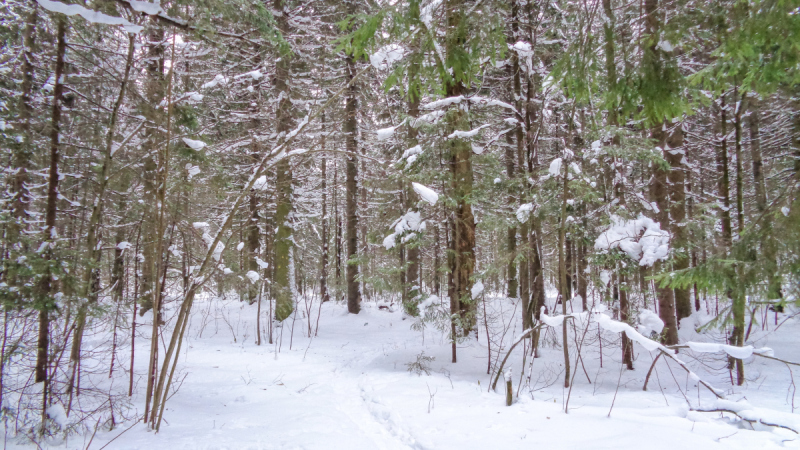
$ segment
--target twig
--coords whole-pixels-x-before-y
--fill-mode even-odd
[[[662,354],[659,352],[656,356],[651,365],[650,368],[647,373],[643,387],[643,391],[647,391],[647,386],[651,375],[654,369],[656,363]]]
[[[133,424],[129,427],[113,438],[98,450],[102,450],[112,443],[112,442],[118,438],[123,434],[131,429],[135,426],[140,423],[141,419],[141,416],[137,416],[133,422]]]
[[[623,372],[625,365],[626,364],[621,364],[619,376],[618,381],[613,399],[612,398],[612,403],[609,410],[607,417],[611,418],[610,417],[616,398],[619,388],[621,380],[621,376]]]

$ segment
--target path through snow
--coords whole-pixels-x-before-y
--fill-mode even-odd
[[[621,372],[616,348],[606,349],[602,369],[594,349],[586,350],[585,366],[593,381],[590,385],[581,368],[576,377],[568,414],[563,413],[563,401],[568,392],[561,388],[561,349],[547,347],[533,365],[535,390],[524,390],[513,407],[504,407],[504,392],[487,393],[485,336],[459,346],[459,363],[450,363],[450,347],[438,333],[427,328],[424,343],[422,333],[410,329],[411,321],[400,312],[388,312],[366,303],[361,315],[348,315],[344,306],[331,303],[323,305],[318,336],[309,341],[301,330],[307,326],[305,320],[297,319],[291,351],[289,347],[289,323],[276,358],[276,345],[255,346],[253,335],[255,307],[231,300],[224,309],[231,328],[219,317],[202,320],[202,311],[211,306],[205,301],[198,303],[181,359],[179,379],[184,379],[179,391],[169,400],[161,432],[155,435],[139,423],[105,447],[111,449],[444,449],[584,448],[715,449],[799,447],[795,435],[785,430],[756,430],[712,414],[690,413],[667,366],[661,367],[648,392],[641,392],[642,380],[652,358],[643,348],[637,348],[636,372]],[[409,374],[406,366],[421,352],[434,357],[430,376]],[[710,401],[675,367],[672,372],[691,400]],[[99,449],[131,424],[127,424],[109,432],[98,432],[90,448]],[[786,383],[776,382],[782,392],[746,392],[750,401],[761,394],[779,405],[778,396],[785,396]],[[67,443],[67,448],[84,448],[86,439],[73,436]],[[518,354],[513,367],[515,387],[522,368]],[[611,417],[607,418],[619,378],[621,382]],[[751,374],[760,370],[761,360],[748,365]],[[512,301],[502,298],[506,312],[514,309]],[[139,399],[143,396],[144,380],[138,379]],[[134,403],[141,412],[141,400]]]

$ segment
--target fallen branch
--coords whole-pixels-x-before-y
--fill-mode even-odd
[[[651,375],[654,369],[656,363],[662,354],[659,352],[654,359],[647,373],[643,387],[643,391],[647,391],[647,386]]]
[[[529,329],[519,336],[509,349],[497,370],[494,380],[491,386],[491,390],[495,390],[500,375],[506,362],[514,348],[527,337],[529,337],[533,332],[538,330],[542,328],[542,324],[541,324],[533,328]]]
[[[691,376],[693,375],[699,383],[705,387],[711,392],[719,399],[725,399],[724,395],[720,394],[721,391],[715,388],[701,379],[688,368],[684,362],[679,359],[669,352],[663,349],[659,348],[660,352],[664,355],[670,358],[677,363]]]
[[[788,426],[774,423],[766,422],[762,418],[754,419],[745,417],[733,410],[724,408],[714,408],[710,409],[691,409],[691,411],[702,412],[709,412],[730,413],[735,415],[742,420],[752,424],[757,423],[768,426],[785,429],[791,431],[796,434],[800,434],[798,431]]]

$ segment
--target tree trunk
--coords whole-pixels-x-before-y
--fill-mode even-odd
[[[462,332],[465,337],[474,329],[476,304],[471,295],[475,265],[475,221],[471,207],[473,183],[472,150],[470,142],[462,138],[448,140],[448,148],[451,166],[453,196],[455,203],[454,228],[455,256],[455,295],[458,305],[458,313]],[[462,2],[453,0],[448,3],[447,14],[447,41],[446,51],[448,55],[461,51],[466,42],[466,29],[462,26],[464,19],[464,8]],[[457,130],[468,131],[470,126],[466,112],[459,108],[452,108],[447,113],[447,132],[452,133]],[[446,97],[456,97],[466,93],[466,89],[462,81],[463,73],[460,77],[456,72],[465,69],[449,67],[455,75],[444,77]]]
[[[689,267],[688,241],[686,233],[686,198],[685,189],[686,155],[683,146],[684,134],[681,125],[677,125],[667,139],[664,155],[670,166],[668,177],[669,205],[671,241],[670,246],[679,252],[675,257],[673,263],[673,270],[682,270]],[[678,323],[682,319],[691,315],[693,311],[688,287],[674,289],[677,319]],[[665,224],[661,224],[664,230]]]
[[[143,162],[143,204],[145,209],[142,235],[144,260],[142,264],[141,305],[139,311],[140,317],[152,309],[155,301],[156,262],[161,256],[156,253],[157,243],[164,237],[158,235],[157,180],[159,175],[157,172],[158,166],[154,157],[158,145],[163,141],[161,127],[161,113],[156,107],[164,97],[164,31],[157,23],[153,23],[151,29],[147,33],[148,46],[147,50],[145,92],[144,101],[141,106],[145,112],[145,116],[153,125],[146,130],[145,147],[147,152]],[[153,321],[160,321],[160,314],[155,313],[158,319]]]
[[[737,221],[737,232],[741,235],[744,230],[744,222],[743,185],[743,172],[742,149],[742,114],[746,99],[738,99],[738,88],[734,88],[734,95],[735,106],[734,117],[734,126],[736,165],[736,177],[735,181],[736,185]]]
[[[655,217],[660,224],[662,230],[670,230],[670,213],[668,180],[669,170],[656,165],[651,180],[651,190],[652,200],[656,203],[658,210]],[[657,286],[656,291],[658,302],[658,313],[665,326],[663,333],[663,339],[666,345],[676,345],[678,341],[674,289]],[[662,150],[666,148],[667,138],[666,123],[652,127],[651,136]],[[654,265],[654,273],[659,273],[662,269],[662,262],[658,261]]]
[[[160,209],[157,202],[158,196],[159,167],[154,156],[159,150],[158,146],[162,138],[162,114],[156,107],[164,97],[164,29],[154,22],[147,34],[148,47],[146,68],[147,76],[145,83],[145,100],[142,105],[145,115],[153,125],[146,132],[146,155],[143,163],[144,215],[142,238],[144,259],[142,266],[141,301],[140,316],[154,308],[147,377],[147,382],[144,415],[143,419],[146,423],[152,419],[151,403],[155,387],[158,362],[158,329],[161,319],[156,282],[158,275],[158,261],[162,258],[159,249],[162,238],[160,220]]]
[[[750,145],[756,209],[759,214],[763,214],[767,208],[766,184],[763,169],[763,162],[760,135],[759,103],[756,96],[751,96],[748,101],[750,111],[749,120]],[[777,265],[775,241],[772,235],[772,218],[766,215],[762,220],[764,229],[762,244],[764,261],[767,265],[767,273],[771,274],[768,284],[767,299],[774,300],[783,298],[782,293],[781,278],[777,271]]]
[[[560,207],[558,234],[558,268],[559,279],[558,286],[562,312],[563,316],[567,314],[567,306],[569,291],[568,284],[566,258],[566,218],[568,191],[568,182],[569,164],[567,160],[562,159],[563,173],[561,174],[562,189]],[[568,388],[570,384],[570,366],[568,346],[569,347],[567,325],[568,320],[564,320],[562,326],[562,344],[564,356],[565,372],[564,383],[564,387]]]
[[[359,314],[361,307],[361,297],[359,277],[358,246],[358,235],[359,219],[357,210],[358,204],[358,164],[357,157],[358,151],[357,134],[358,130],[357,115],[358,102],[357,97],[358,89],[353,82],[347,89],[345,108],[345,119],[343,129],[346,141],[346,234],[347,248],[346,275],[348,312],[352,314]],[[356,73],[356,62],[354,56],[348,55],[346,63],[347,81],[351,83]]]
[[[405,283],[406,300],[409,304],[411,311],[418,311],[416,306],[420,300],[420,235],[411,240],[407,246],[407,257],[408,265],[406,270]],[[419,53],[420,43],[418,37],[412,44],[414,53],[411,57],[408,73],[409,87],[407,97],[408,116],[412,122],[419,116],[420,101],[419,82]],[[407,144],[410,149],[418,144],[416,123],[412,123],[407,129]],[[419,212],[414,200],[416,196],[410,183],[406,187],[407,192],[406,196],[408,200],[410,209]],[[414,16],[410,19],[415,23],[419,22],[418,10],[414,10]]]
[[[341,288],[342,266],[342,253],[343,249],[342,238],[342,219],[339,210],[338,191],[339,193],[338,178],[338,164],[335,159],[334,161],[333,198],[334,218],[336,231],[335,242],[335,248],[336,262],[335,273],[337,292],[337,298]]]
[[[39,309],[39,325],[37,347],[37,358],[35,368],[35,382],[43,382],[42,398],[43,402],[43,418],[47,409],[48,387],[48,364],[50,339],[49,328],[50,323],[49,312],[55,308],[52,294],[55,280],[52,272],[51,263],[56,235],[56,218],[58,197],[60,146],[61,103],[64,87],[62,82],[65,68],[66,38],[68,26],[66,18],[57,17],[57,37],[55,78],[50,129],[50,137],[51,141],[44,237],[47,247],[44,256],[47,262],[47,266],[40,282],[41,294]]]
[[[455,235],[456,237],[456,223],[453,212],[448,216],[446,231],[446,240],[448,247],[447,255],[448,271],[448,296],[450,300],[450,337],[451,343],[452,363],[457,363],[457,358],[456,345],[457,341],[456,318],[460,310],[459,299],[457,292],[457,278],[456,274],[457,268],[457,257]]]
[[[663,69],[660,63],[665,60],[665,51],[659,47],[661,20],[663,13],[659,5],[659,0],[644,0],[646,33],[649,37],[647,46],[644,50],[652,66],[647,69],[656,72]],[[662,230],[670,231],[670,210],[668,178],[669,170],[656,164],[654,168],[650,184],[650,188],[652,199],[657,205],[656,219],[660,224]],[[658,312],[665,325],[663,333],[663,339],[666,344],[673,345],[678,343],[674,290],[670,288],[656,287],[658,302]],[[665,150],[667,146],[669,124],[665,117],[652,117],[650,123],[651,127],[650,134],[656,145],[663,152],[666,160],[669,154]],[[654,267],[654,273],[660,273],[662,262],[655,262]],[[648,99],[649,102],[656,99]]]
[[[275,225],[277,229],[274,248],[275,252],[275,271],[273,283],[273,293],[276,302],[275,317],[278,321],[282,321],[289,317],[294,309],[292,289],[291,257],[293,249],[293,227],[291,215],[293,207],[292,194],[292,186],[293,176],[289,158],[285,157],[276,164],[276,206]],[[291,54],[288,50],[283,52],[280,59],[276,64],[276,71],[274,85],[280,99],[277,114],[277,132],[281,140],[285,139],[286,134],[290,132],[293,122],[293,109],[289,82],[291,75]],[[283,0],[274,0],[273,8],[280,13],[276,18],[277,25],[283,36],[289,36],[290,30],[288,11],[285,10]]]
[[[321,118],[322,129],[321,142],[321,147],[323,151],[321,162],[321,186],[322,196],[321,231],[322,251],[320,275],[320,302],[326,302],[330,300],[328,292],[327,281],[328,272],[329,252],[328,222],[327,203],[327,159],[324,151],[326,147],[325,122],[325,115],[323,111]]]

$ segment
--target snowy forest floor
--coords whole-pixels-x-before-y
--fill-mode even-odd
[[[395,304],[390,311],[366,301],[360,314],[348,315],[345,305],[328,302],[320,308],[318,336],[308,339],[309,320],[299,313],[290,337],[291,320],[286,321],[279,353],[280,328],[274,344],[254,345],[256,307],[233,299],[198,299],[181,355],[178,391],[168,401],[161,432],[156,434],[132,420],[117,427],[48,443],[55,448],[89,448],[130,449],[395,449],[634,448],[665,449],[800,448],[800,438],[791,431],[743,422],[729,414],[693,412],[690,408],[713,406],[714,397],[695,383],[678,365],[660,358],[645,393],[641,388],[654,356],[635,343],[635,371],[621,370],[618,335],[590,326],[582,348],[582,363],[575,367],[575,341],[570,347],[573,370],[578,370],[571,393],[563,387],[563,350],[555,342],[562,331],[545,333],[540,357],[528,364],[518,397],[510,408],[505,406],[505,386],[501,378],[496,392],[488,392],[486,331],[482,322],[478,340],[471,339],[458,345],[458,364],[451,363],[451,348],[444,335],[429,325],[423,332],[410,329],[414,319],[404,315]],[[724,356],[713,354],[692,354],[687,350],[679,354],[701,378],[724,390],[729,401],[746,401],[784,422],[800,424],[800,416],[793,414],[794,388],[788,367],[777,361],[751,357],[745,365],[748,381],[744,387],[732,387]],[[769,331],[756,324],[749,340],[756,346],[771,346],[779,358],[800,361],[800,318],[790,318],[774,333],[774,313],[769,314]],[[492,298],[488,303],[493,339],[493,361],[497,356],[497,343],[504,342],[500,358],[521,331],[518,304],[507,298]],[[143,411],[145,356],[137,357],[136,389],[128,416],[134,417]],[[520,384],[523,347],[519,346],[509,359],[515,392]],[[682,340],[711,341],[713,336],[695,334],[691,325],[703,321],[698,315],[682,326]],[[408,366],[422,353],[432,358],[429,375],[409,373]],[[144,355],[150,326],[142,326],[135,347]],[[14,439],[6,441],[7,448],[31,448]],[[310,325],[316,327],[318,305],[313,304]],[[97,333],[93,345],[104,345],[103,333]],[[569,395],[569,413],[563,412]],[[599,335],[602,339],[602,365]]]

